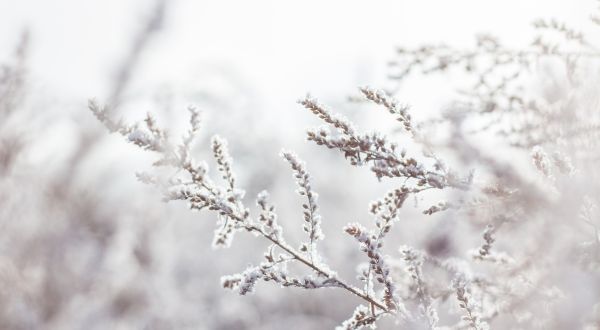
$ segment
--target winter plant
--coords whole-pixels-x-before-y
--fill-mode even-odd
[[[228,247],[235,235],[243,231],[269,243],[263,262],[222,278],[222,287],[246,295],[253,292],[258,281],[273,282],[282,287],[310,289],[335,288],[357,297],[361,302],[347,320],[341,322],[340,329],[374,328],[385,318],[393,320],[403,329],[466,329],[599,328],[600,264],[600,225],[597,208],[599,192],[597,169],[599,115],[597,111],[596,73],[597,47],[583,34],[555,20],[537,20],[534,25],[539,34],[528,47],[516,50],[503,46],[494,36],[479,36],[474,50],[460,50],[447,46],[424,46],[414,50],[400,49],[391,69],[392,80],[405,83],[416,70],[426,75],[452,70],[458,71],[474,84],[462,87],[455,101],[435,120],[415,122],[410,108],[396,101],[391,92],[364,87],[359,90],[364,100],[388,112],[402,131],[389,137],[382,132],[366,132],[308,95],[298,103],[322,121],[323,126],[307,130],[306,140],[337,152],[352,166],[368,168],[378,181],[390,182],[396,187],[368,207],[373,220],[348,223],[343,230],[364,254],[365,265],[357,265],[359,275],[339,274],[327,264],[318,244],[324,239],[318,194],[314,189],[308,166],[293,151],[283,150],[280,156],[288,163],[302,201],[304,240],[298,247],[288,241],[266,190],[255,196],[256,213],[249,206],[243,187],[239,186],[226,140],[216,135],[209,143],[217,168],[211,172],[207,162],[195,159],[190,150],[201,125],[200,111],[190,106],[189,130],[176,141],[149,114],[142,123],[130,124],[112,119],[109,108],[91,99],[88,107],[110,132],[118,133],[137,146],[159,156],[153,165],[173,170],[169,179],[147,173],[137,173],[140,181],[159,187],[166,201],[186,201],[190,209],[212,211],[217,220],[213,247]],[[405,219],[403,211],[407,200],[418,199],[429,203],[421,207],[422,221],[452,221],[455,225],[437,245],[426,236],[424,246],[410,246],[387,239],[397,223]],[[574,290],[571,278],[578,278],[595,293],[586,296]],[[451,135],[438,138],[434,130],[447,127]],[[586,309],[572,312],[568,305],[575,300]],[[544,71],[553,67],[554,77]],[[552,86],[543,83],[552,78]],[[536,83],[540,88],[527,88]],[[478,141],[490,141],[489,146]]]

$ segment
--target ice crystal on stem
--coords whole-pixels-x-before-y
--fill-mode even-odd
[[[385,177],[411,180],[415,183],[413,188],[415,192],[428,189],[442,189],[449,187],[464,189],[464,183],[451,177],[452,173],[439,166],[429,169],[422,163],[411,157],[407,157],[405,150],[399,150],[396,143],[389,142],[387,138],[377,133],[357,133],[353,125],[346,119],[333,115],[315,100],[310,97],[300,101],[302,105],[336,130],[336,134],[324,128],[312,129],[307,132],[307,139],[328,148],[340,150],[352,165],[361,166],[371,163],[371,170],[379,180]],[[393,113],[400,115],[406,130],[410,132],[414,131],[410,120],[410,116],[406,113],[406,109],[397,105],[396,101],[392,101],[378,92],[363,87],[362,91],[369,99],[378,104],[384,105]]]
[[[384,303],[344,281],[326,265],[322,264],[316,249],[316,241],[324,237],[320,227],[320,216],[318,212],[317,199],[318,195],[313,191],[305,165],[294,153],[287,151],[282,152],[282,156],[290,163],[299,187],[298,193],[307,198],[304,208],[304,229],[309,235],[309,243],[302,245],[299,251],[290,246],[282,236],[282,229],[277,223],[277,217],[274,207],[268,203],[268,193],[264,191],[258,194],[256,202],[260,209],[257,221],[253,219],[244,204],[244,191],[238,188],[232,166],[232,160],[229,154],[226,141],[215,135],[211,141],[212,151],[222,179],[227,183],[224,187],[216,183],[209,177],[209,168],[203,161],[198,166],[191,156],[190,150],[193,138],[199,127],[199,114],[194,108],[190,108],[190,129],[179,146],[172,145],[166,132],[158,126],[154,118],[148,114],[143,127],[139,124],[131,125],[113,121],[105,109],[92,100],[89,105],[90,109],[101,122],[112,132],[117,132],[142,149],[157,152],[161,158],[153,165],[171,167],[185,172],[188,177],[175,177],[165,184],[148,174],[138,174],[139,181],[158,185],[164,192],[166,201],[183,200],[188,202],[191,209],[198,210],[206,209],[216,212],[218,223],[213,242],[214,246],[229,246],[235,233],[239,231],[248,231],[264,238],[272,244],[265,256],[266,261],[257,266],[251,266],[241,273],[222,277],[222,287],[230,289],[237,289],[241,296],[253,292],[257,280],[279,283],[282,287],[298,287],[306,289],[314,289],[331,287],[340,288],[362,299],[381,315],[393,312],[392,296],[388,293]],[[288,274],[286,264],[294,261],[307,267],[311,273],[298,277]],[[350,132],[350,126],[346,126],[342,120],[329,117],[323,112],[323,117]],[[375,270],[389,280],[389,272],[380,265]],[[275,257],[273,249],[280,249],[282,253]]]
[[[395,286],[392,279],[389,268],[385,261],[383,256],[380,251],[382,244],[376,235],[372,235],[363,227],[357,223],[353,223],[344,228],[345,232],[354,237],[362,245],[361,250],[366,253],[369,258],[369,266],[376,275],[376,279],[380,284],[384,286],[384,301],[388,310],[395,310],[399,309],[399,301],[395,293]]]
[[[359,305],[355,310],[351,318],[345,321],[339,326],[335,330],[350,330],[359,329],[363,328],[367,326],[373,326],[377,318],[370,313],[369,308],[363,305]]]
[[[300,196],[306,196],[307,202],[302,204],[304,220],[303,230],[309,235],[309,240],[308,244],[303,244],[300,249],[302,251],[307,252],[313,261],[318,262],[318,255],[316,242],[324,238],[320,225],[321,221],[321,217],[318,213],[318,207],[317,202],[318,198],[318,194],[311,189],[310,177],[306,169],[305,163],[299,159],[295,153],[283,150],[281,154],[284,159],[291,165],[299,189],[297,191]]]
[[[452,285],[456,292],[456,297],[459,302],[459,306],[464,310],[466,314],[461,318],[468,322],[470,328],[474,330],[488,330],[489,326],[486,322],[482,320],[478,313],[480,306],[474,302],[471,295],[468,290],[468,283],[465,277],[459,274],[453,281]]]
[[[416,285],[416,292],[419,302],[420,312],[421,316],[425,318],[430,329],[436,329],[439,318],[436,310],[434,309],[432,299],[425,281],[422,268],[424,259],[421,253],[408,246],[404,246],[400,250],[407,265],[406,269]]]
[[[397,116],[397,121],[401,122],[405,130],[410,133],[414,133],[413,131],[414,129],[411,121],[411,117],[408,113],[408,106],[404,105],[400,105],[396,100],[391,98],[383,91],[379,90],[375,90],[368,87],[359,88],[360,90],[366,98],[378,104],[382,105],[387,108],[390,113]]]

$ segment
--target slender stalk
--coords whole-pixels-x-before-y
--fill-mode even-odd
[[[323,275],[329,278],[332,276],[329,273],[321,268],[310,261],[303,258],[301,254],[297,252],[291,247],[283,242],[280,241],[267,234],[261,229],[253,225],[245,227],[250,231],[258,232],[262,236],[266,238],[279,247],[291,255],[297,260],[309,267],[319,274]],[[348,291],[361,298],[369,303],[386,312],[390,311],[381,303],[354,287],[337,278],[334,279],[340,287]]]

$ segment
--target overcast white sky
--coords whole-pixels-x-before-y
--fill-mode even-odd
[[[218,84],[218,75],[229,72],[242,82],[237,88],[248,88],[267,111],[277,111],[308,92],[318,96],[342,99],[359,85],[379,85],[385,83],[385,64],[393,55],[393,48],[398,45],[416,45],[426,42],[443,42],[456,45],[470,45],[476,32],[492,32],[506,42],[518,44],[530,41],[530,21],[540,17],[559,17],[575,25],[582,24],[596,5],[594,0],[459,0],[455,1],[437,0],[326,1],[320,0],[286,1],[267,0],[249,1],[207,1],[173,0],[170,4],[165,28],[152,45],[138,73],[141,83],[174,85],[175,91]],[[70,102],[84,102],[88,97],[105,95],[115,64],[127,50],[127,46],[153,2],[145,0],[55,0],[1,0],[0,5],[0,61],[8,56],[20,30],[27,26],[33,35],[31,68],[35,83],[52,95]]]

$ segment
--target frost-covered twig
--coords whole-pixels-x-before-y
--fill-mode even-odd
[[[349,159],[352,165],[361,166],[372,163],[371,169],[378,179],[386,177],[415,181],[414,191],[416,192],[427,189],[442,189],[448,187],[460,188],[464,187],[447,172],[440,168],[427,169],[425,165],[413,158],[406,157],[406,150],[399,150],[398,145],[389,141],[383,135],[376,133],[369,134],[356,132],[353,124],[340,116],[333,115],[313,98],[307,97],[299,102],[306,108],[337,130],[337,135],[325,128],[312,129],[307,132],[307,139],[314,142],[318,145],[323,145],[331,149],[338,149]],[[399,111],[395,105],[378,94],[366,94],[372,96],[374,102],[387,104],[395,111]],[[402,114],[406,129],[412,131],[408,114]]]
[[[313,262],[319,262],[319,257],[317,251],[317,247],[316,242],[324,238],[320,225],[321,221],[321,217],[318,213],[318,206],[317,202],[318,198],[318,194],[311,188],[310,177],[306,169],[305,163],[299,159],[295,153],[283,150],[281,154],[284,159],[291,165],[299,189],[297,191],[299,195],[306,197],[307,202],[302,204],[303,209],[304,223],[303,229],[309,236],[309,242],[301,246],[300,250],[308,253]]]
[[[183,170],[187,173],[189,180],[185,182],[182,178],[172,179],[168,184],[160,183],[144,173],[137,176],[147,183],[157,183],[165,190],[165,200],[186,200],[192,209],[200,210],[205,209],[216,211],[220,225],[215,233],[214,246],[228,246],[237,231],[249,231],[272,242],[272,248],[265,256],[267,261],[257,267],[250,267],[241,274],[224,277],[222,283],[225,288],[238,288],[240,295],[252,292],[256,280],[273,281],[285,287],[293,286],[311,289],[326,287],[336,287],[341,288],[357,296],[383,313],[392,312],[389,305],[380,302],[375,298],[339,278],[337,274],[321,263],[316,256],[315,241],[323,237],[320,228],[320,217],[317,213],[316,194],[312,191],[308,174],[303,163],[292,152],[284,152],[283,156],[292,166],[300,188],[299,192],[307,197],[309,201],[305,205],[305,229],[309,234],[311,253],[307,256],[292,247],[283,239],[281,227],[276,222],[277,217],[272,206],[268,204],[266,192],[261,192],[256,201],[261,210],[257,221],[250,216],[250,211],[243,204],[244,191],[237,187],[232,168],[232,161],[224,140],[216,136],[212,140],[213,153],[227,187],[220,186],[208,177],[208,166],[204,163],[197,165],[190,155],[191,137],[198,129],[199,119],[197,111],[191,111],[191,129],[183,139],[183,144],[176,148],[170,144],[166,132],[158,127],[152,116],[147,116],[144,128],[137,124],[132,126],[113,121],[107,114],[106,110],[92,100],[89,105],[91,110],[102,123],[112,132],[118,132],[140,148],[156,152],[161,155],[161,159],[153,164],[157,166],[167,166]],[[307,275],[301,278],[291,277],[284,266],[290,261],[295,261],[308,267],[316,276]],[[283,253],[276,258],[273,254],[273,246],[279,248]]]
[[[237,232],[249,232],[270,243],[263,262],[250,266],[241,273],[222,277],[222,285],[243,295],[253,292],[258,281],[273,282],[281,286],[309,289],[339,288],[359,298],[361,303],[339,329],[374,327],[381,317],[395,315],[406,328],[423,321],[432,330],[452,321],[452,312],[456,309],[450,296],[455,294],[464,315],[454,329],[486,329],[495,323],[523,328],[544,327],[532,316],[545,315],[544,324],[552,322],[550,313],[536,303],[550,297],[562,297],[561,290],[554,287],[554,278],[564,281],[554,264],[579,262],[596,279],[599,234],[597,223],[591,214],[584,214],[585,225],[558,222],[557,218],[570,218],[573,203],[579,211],[582,191],[591,196],[596,193],[594,165],[572,156],[575,137],[587,136],[582,142],[587,147],[596,146],[594,136],[599,126],[596,116],[578,113],[580,92],[574,89],[543,102],[529,98],[518,88],[526,71],[542,58],[551,57],[565,62],[569,83],[574,86],[582,82],[573,75],[575,54],[540,39],[524,50],[510,51],[492,36],[478,36],[476,50],[462,52],[445,46],[423,47],[413,51],[402,51],[402,55],[409,57],[409,71],[418,68],[427,73],[444,71],[451,67],[463,67],[475,80],[473,88],[461,91],[459,100],[451,105],[451,110],[427,124],[451,123],[450,137],[439,146],[451,154],[447,159],[455,161],[454,167],[469,173],[466,177],[458,176],[438,155],[422,125],[415,124],[407,106],[402,105],[386,92],[366,87],[359,89],[365,98],[390,112],[408,134],[411,145],[397,144],[381,132],[363,133],[347,118],[333,113],[310,96],[298,102],[321,120],[326,126],[307,131],[308,140],[340,152],[354,166],[368,166],[378,180],[391,185],[391,192],[370,205],[376,226],[372,229],[359,223],[349,223],[343,229],[368,257],[368,265],[360,264],[362,287],[358,288],[332,271],[317,250],[317,242],[324,238],[321,228],[320,206],[305,164],[291,151],[283,151],[282,156],[291,166],[300,194],[304,198],[302,227],[309,237],[297,248],[286,241],[276,212],[266,192],[259,193],[256,199],[258,213],[254,216],[244,203],[245,193],[238,185],[226,141],[216,135],[210,142],[219,174],[214,181],[206,162],[195,162],[189,150],[199,126],[199,113],[191,107],[190,129],[176,146],[149,114],[143,124],[127,125],[111,118],[105,108],[92,101],[89,107],[110,131],[120,133],[138,147],[157,153],[160,158],[153,165],[174,169],[175,173],[166,181],[146,173],[137,174],[140,181],[157,185],[163,190],[166,200],[184,200],[192,210],[214,210],[219,224],[212,241],[216,247],[228,246]],[[468,123],[470,135],[486,132],[497,125],[501,126],[511,145],[532,150],[531,154],[514,153],[504,162],[501,150],[478,146],[462,134]],[[535,24],[541,29],[555,31],[589,51],[588,55],[598,56],[586,39],[570,28],[551,21],[541,21]],[[399,237],[416,247],[402,247],[400,258],[384,255],[384,248],[396,243],[391,233],[394,223],[408,221]],[[539,180],[531,180],[520,161],[531,166],[531,155],[534,165],[557,188],[550,194],[538,187]],[[428,204],[421,213],[402,212],[408,197]],[[488,122],[467,123],[468,118],[482,118],[489,115],[494,118]],[[497,251],[496,240],[503,243],[506,253]],[[410,151],[413,145],[422,149],[422,153]],[[586,238],[580,245],[571,237]],[[441,194],[433,202],[426,197]],[[507,231],[497,231],[506,224]],[[474,168],[479,172],[474,180]]]
[[[419,252],[408,246],[404,246],[400,250],[407,265],[407,270],[411,277],[414,281],[416,286],[416,292],[419,302],[421,316],[425,317],[426,320],[430,329],[435,329],[439,320],[437,312],[433,306],[432,299],[429,293],[424,279],[422,267],[423,263],[423,257]]]
[[[389,268],[385,262],[383,255],[379,252],[380,244],[374,236],[369,234],[368,231],[359,224],[355,223],[347,225],[344,230],[350,235],[357,239],[362,245],[362,250],[366,253],[370,260],[370,267],[376,275],[377,281],[384,286],[384,299],[387,309],[392,310],[403,309],[403,306],[399,306],[399,301],[395,293],[395,286],[391,277]]]
[[[468,322],[471,329],[478,330],[485,330],[489,329],[489,325],[484,321],[482,321],[477,311],[479,307],[473,300],[469,292],[468,293],[467,281],[463,276],[459,275],[454,280],[452,285],[456,291],[456,297],[459,302],[459,306],[464,310],[466,314],[463,319]]]

